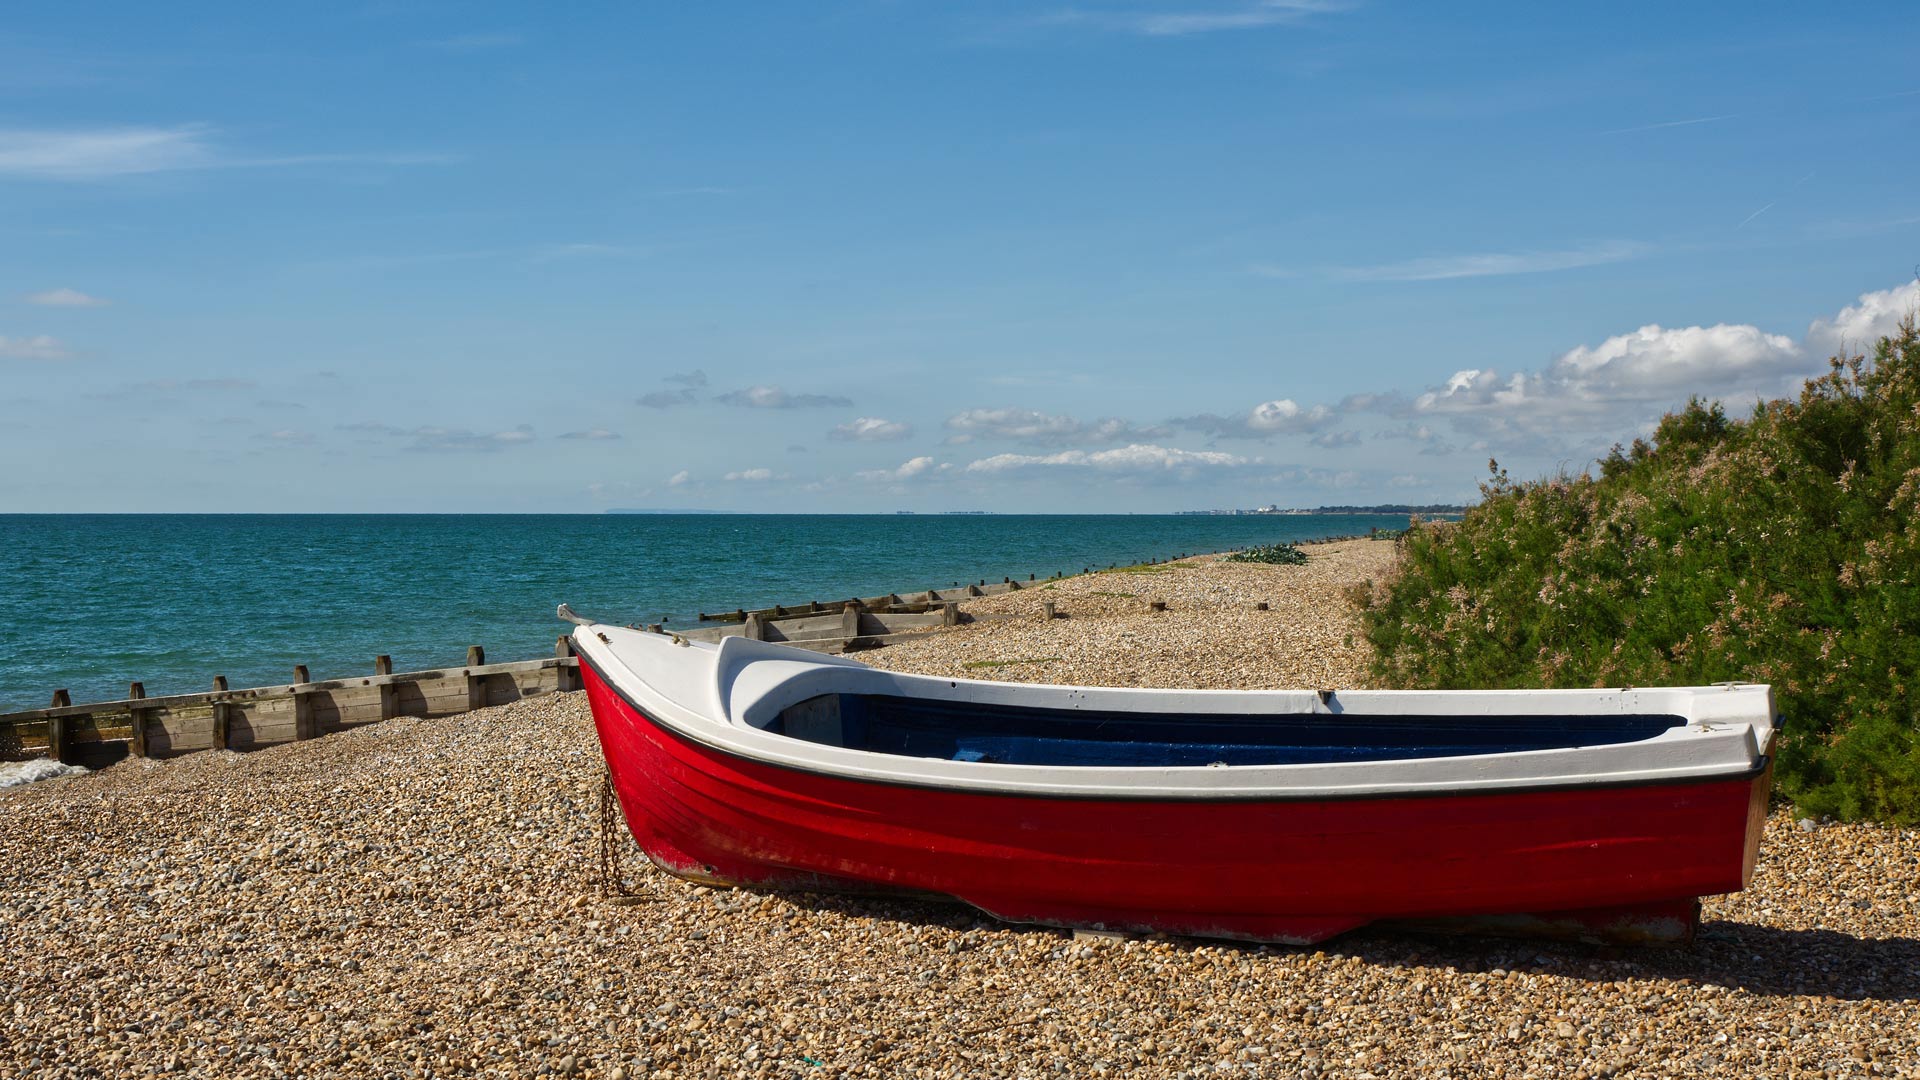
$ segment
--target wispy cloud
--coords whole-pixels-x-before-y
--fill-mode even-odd
[[[1740,114],[1718,115],[1658,122],[1606,130],[1600,133],[1604,135],[1613,135],[1699,125],[1724,121],[1738,118]]]
[[[852,400],[842,396],[805,393],[799,394],[792,393],[776,385],[757,385],[719,395],[714,400],[724,404],[746,407],[768,409],[780,409],[852,406]]]
[[[82,308],[104,307],[110,304],[108,300],[90,295],[74,289],[62,287],[31,294],[25,297],[26,302],[33,305],[51,307]]]
[[[476,433],[469,430],[436,426],[405,428],[378,422],[359,422],[339,426],[338,430],[412,439],[406,450],[432,452],[493,452],[535,441],[535,435],[531,425],[523,424],[507,430],[490,433]]]
[[[35,361],[58,361],[70,358],[73,354],[63,343],[47,334],[24,338],[0,336],[0,359]]]
[[[627,246],[589,242],[576,242],[545,245],[535,250],[531,257],[531,261],[539,263],[581,258],[615,258],[636,256],[644,253],[641,249]]]
[[[1070,9],[1043,16],[1037,21],[1043,25],[1079,25],[1156,37],[1180,36],[1225,31],[1268,28],[1297,22],[1312,15],[1349,9],[1354,4],[1340,0],[1254,0],[1249,2],[1211,7],[1200,10],[1123,11],[1110,8]]]
[[[1329,275],[1340,280],[1371,282],[1406,282],[1543,273],[1621,262],[1645,256],[1653,250],[1650,244],[1620,241],[1561,251],[1496,252],[1427,257],[1371,266],[1336,268]],[[1262,276],[1284,276],[1279,269],[1255,265],[1251,271]]]
[[[1737,231],[1768,212],[1787,196],[1791,194],[1811,179],[1816,173],[1809,172],[1792,185],[1777,199],[1768,202],[1742,219],[1734,228]]]
[[[202,123],[168,127],[132,126],[109,128],[50,130],[0,129],[0,174],[43,179],[89,180],[183,170],[292,166],[314,164],[370,164],[397,165],[442,164],[458,159],[447,155],[406,153],[393,154],[335,153],[249,157],[224,152],[214,141],[215,129]]]
[[[681,387],[681,389],[650,392],[635,400],[637,404],[650,408],[663,409],[692,404],[696,401],[696,391],[708,386],[708,379],[704,371],[694,370],[689,372],[673,374],[665,377],[662,381]]]
[[[278,429],[257,434],[252,437],[254,440],[280,446],[304,446],[313,444],[315,439],[312,433],[298,429]]]
[[[169,378],[147,380],[123,385],[115,389],[89,392],[86,396],[93,399],[110,401],[141,400],[187,393],[218,393],[257,390],[259,385],[253,380],[235,377],[173,379]]]
[[[1026,408],[967,409],[948,418],[944,426],[953,433],[946,441],[951,445],[960,445],[979,439],[1001,439],[1042,446],[1108,443],[1158,438],[1168,433],[1164,428],[1142,428],[1122,419],[1111,417],[1085,422],[1069,415],[1048,413]]]
[[[597,427],[580,431],[574,431],[561,434],[557,438],[564,440],[605,441],[621,439],[621,435],[607,429]]]
[[[0,174],[54,178],[93,178],[208,167],[216,161],[208,141],[211,129],[201,124],[168,128],[130,127],[83,130],[0,130]]]
[[[1136,444],[1114,449],[1094,452],[1069,450],[1047,455],[1000,454],[970,462],[964,469],[967,474],[981,475],[1089,472],[1140,479],[1153,478],[1188,478],[1201,471],[1234,470],[1260,464],[1259,460],[1213,451],[1195,451],[1152,444]]]
[[[460,34],[422,42],[425,47],[455,53],[471,53],[497,50],[518,46],[524,43],[524,35],[510,32],[484,32]]]

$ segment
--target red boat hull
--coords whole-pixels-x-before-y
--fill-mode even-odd
[[[714,750],[652,721],[583,662],[583,678],[617,796],[635,840],[663,869],[698,880],[757,886],[896,890],[953,896],[1007,921],[1306,944],[1373,921],[1483,918],[1484,926],[1671,939],[1691,934],[1697,897],[1739,890],[1750,875],[1765,809],[1768,773],[1722,780],[1520,791],[1494,794],[1306,800],[1141,800],[1021,797],[856,780],[777,766]]]

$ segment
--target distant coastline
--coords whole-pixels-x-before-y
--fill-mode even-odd
[[[1384,514],[1428,515],[1437,514],[1458,515],[1466,512],[1468,506],[1456,504],[1431,504],[1421,505],[1399,504],[1383,504],[1367,506],[1323,506],[1315,508],[1281,508],[1274,506],[1250,509],[1216,509],[1177,511],[1178,515],[1219,516],[1294,516]]]

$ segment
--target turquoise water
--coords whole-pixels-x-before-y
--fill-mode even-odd
[[[140,679],[149,695],[205,690],[219,673],[237,687],[288,682],[295,664],[307,664],[315,680],[371,673],[375,654],[391,654],[398,671],[458,664],[468,644],[482,644],[492,662],[548,655],[565,628],[552,614],[558,601],[606,621],[692,625],[696,613],[1039,575],[1220,549],[1405,527],[1406,517],[1390,515],[1239,517],[1190,516],[328,515],[0,515],[0,711],[44,707],[55,688],[68,688],[76,702],[124,697],[128,682]]]

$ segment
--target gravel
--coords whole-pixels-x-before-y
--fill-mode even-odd
[[[1094,936],[997,924],[950,903],[700,889],[646,868],[622,835],[634,897],[603,896],[596,880],[600,762],[583,696],[568,693],[441,720],[405,719],[246,755],[212,751],[167,761],[140,761],[0,792],[0,943],[0,1077],[165,1075],[210,1077],[1259,1076],[1293,1077],[1920,1076],[1920,831],[1771,819],[1751,889],[1707,902],[1703,936],[1690,950],[1634,951],[1555,943],[1363,931],[1308,949]],[[1069,618],[985,623],[868,655],[887,666],[939,672],[984,660],[1061,660],[960,670],[973,675],[1149,685],[1359,685],[1362,662],[1340,591],[1388,566],[1389,544],[1321,546],[1307,567],[1211,565],[1154,574],[1100,574],[969,606],[1014,615],[1053,598]]]

